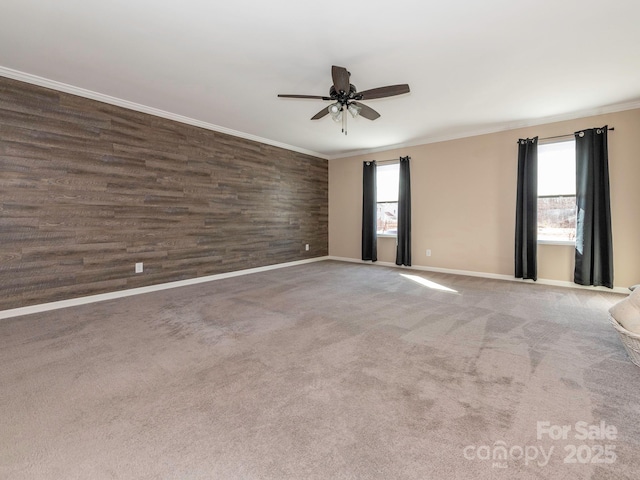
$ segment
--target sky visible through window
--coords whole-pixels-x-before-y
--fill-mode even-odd
[[[575,141],[569,141],[538,145],[538,196],[575,195],[576,184],[575,155]]]
[[[399,179],[399,164],[392,164],[390,165],[383,165],[377,166],[376,174],[377,176],[377,202],[397,202],[398,197]]]
[[[399,179],[399,163],[380,165],[376,167],[377,185],[377,233],[380,235],[397,235],[397,215],[398,201]]]

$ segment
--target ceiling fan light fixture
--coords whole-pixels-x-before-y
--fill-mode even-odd
[[[351,103],[352,104],[349,104],[347,108],[349,112],[352,116],[354,118],[356,118],[359,114],[361,110],[361,107],[355,104]]]
[[[328,108],[328,110],[332,118],[335,122],[339,122],[342,118],[342,106],[337,102],[333,104],[331,104]]]

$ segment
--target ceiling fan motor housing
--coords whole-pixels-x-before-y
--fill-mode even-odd
[[[355,100],[359,99],[357,94],[357,90],[354,84],[350,84],[349,92],[337,92],[334,86],[330,86],[329,96],[338,102],[342,105],[346,104],[351,100]]]

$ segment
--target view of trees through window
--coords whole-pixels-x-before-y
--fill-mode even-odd
[[[538,239],[550,241],[575,241],[576,227],[576,196],[538,197]]]
[[[576,227],[576,195],[575,140],[538,145],[538,240],[549,241],[575,241]]]
[[[399,182],[399,163],[384,165],[379,165],[376,167],[377,189],[377,234],[388,235],[397,235],[397,229],[398,198]]]

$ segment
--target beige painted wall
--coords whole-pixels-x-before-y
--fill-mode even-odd
[[[517,139],[538,136],[542,138],[568,134],[581,129],[607,125],[615,127],[615,131],[609,133],[609,156],[614,252],[614,285],[624,287],[640,282],[640,149],[637,145],[640,129],[640,109],[532,127],[333,160],[329,161],[329,254],[333,256],[359,259],[361,239],[362,162],[366,160],[387,160],[407,155],[411,156],[412,193],[412,265],[506,275],[513,275],[517,155]],[[538,249],[538,278],[573,282],[573,246],[540,245]],[[395,262],[395,238],[378,238],[378,260],[384,262]],[[426,249],[432,249],[432,257],[426,257]]]

